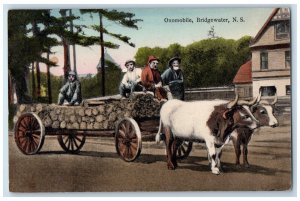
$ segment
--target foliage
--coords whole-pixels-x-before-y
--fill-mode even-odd
[[[211,39],[207,39],[195,42],[185,47],[183,47],[178,44],[173,44],[166,48],[154,47],[156,48],[143,47],[139,48],[135,56],[136,61],[138,66],[144,66],[146,63],[149,55],[153,55],[160,58],[159,70],[162,72],[168,67],[168,60],[172,57],[179,56],[183,59],[181,64],[184,74],[184,78],[186,87],[205,87],[212,86],[231,85],[234,77],[240,66],[248,60],[251,54],[249,46],[251,38],[250,36],[245,36],[237,40],[220,38]]]
[[[106,89],[111,90],[112,90],[116,88],[118,87],[114,85],[112,86],[110,84],[115,82],[108,82],[108,84],[106,84],[107,82],[105,78],[107,73],[105,73],[106,69],[104,68],[105,64],[104,47],[116,49],[119,48],[119,45],[114,43],[110,41],[104,41],[103,36],[104,34],[114,38],[125,43],[132,47],[136,47],[134,43],[130,42],[130,37],[119,34],[109,32],[103,25],[103,18],[105,18],[109,21],[111,21],[117,24],[124,26],[124,27],[138,29],[137,23],[143,20],[139,19],[134,19],[135,14],[115,10],[101,9],[83,9],[79,11],[83,14],[90,14],[91,18],[93,16],[92,13],[96,14],[99,18],[99,25],[92,25],[91,28],[96,31],[100,33],[100,37],[97,43],[96,41],[95,44],[99,44],[101,48],[101,67],[102,65],[101,74],[101,79],[98,72],[98,75],[97,75],[99,83],[101,83],[102,93],[100,95],[105,96]],[[113,87],[113,89],[109,88],[108,86],[109,86]],[[99,81],[103,79],[103,82]],[[109,95],[110,92],[107,91]],[[111,76],[110,79],[112,79]]]
[[[51,66],[55,66],[55,63],[53,63],[46,58],[42,57],[42,53],[51,53],[51,48],[54,46],[61,45],[62,40],[67,39],[70,43],[74,43],[83,46],[89,46],[95,44],[95,42],[100,40],[97,38],[85,36],[82,32],[83,25],[74,25],[76,29],[74,33],[69,30],[69,21],[80,18],[76,16],[64,16],[60,17],[52,16],[50,10],[10,10],[8,14],[8,50],[9,54],[8,63],[8,67],[11,75],[16,86],[16,91],[18,103],[30,103],[32,100],[28,92],[27,87],[26,77],[29,73],[29,68],[32,62],[41,62]],[[61,11],[65,13],[66,9]],[[60,37],[61,41],[57,41]]]
[[[51,85],[52,97],[52,101],[53,103],[57,103],[59,91],[59,89],[63,86],[64,82],[63,76],[55,76],[51,74],[50,73]],[[47,94],[48,94],[47,81],[47,74],[43,72],[41,72],[41,84],[42,88],[45,88],[45,92],[46,96],[39,97],[38,102],[47,103],[48,103],[48,99]],[[32,74],[29,74],[28,79],[28,86],[30,94],[31,94],[32,90],[32,83],[31,85],[32,79]]]
[[[155,48],[143,47],[139,48],[135,56],[135,59],[137,66],[142,67],[146,66],[147,64],[148,57],[151,55],[156,56],[160,61],[158,68],[161,72],[168,68],[168,63],[169,59],[175,56],[178,56],[182,54],[183,48],[180,44],[176,43],[170,45],[166,48],[154,47]]]
[[[134,19],[135,14],[115,10],[101,9],[82,9],[80,10],[81,14],[90,14],[91,17],[93,17],[92,13],[93,13],[97,14],[100,18],[100,25],[92,25],[91,28],[96,31],[110,36],[129,45],[135,48],[135,44],[131,42],[130,41],[131,38],[127,36],[123,36],[123,35],[110,32],[101,25],[102,21],[101,20],[104,16],[107,20],[115,22],[117,24],[124,26],[124,27],[138,29],[137,23],[143,20],[139,19]],[[87,38],[86,39],[81,41],[88,41],[93,44],[102,45],[105,47],[115,49],[119,48],[119,45],[109,41],[102,41],[98,38],[100,37],[91,36]]]

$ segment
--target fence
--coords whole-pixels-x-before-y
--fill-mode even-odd
[[[227,100],[234,99],[235,97],[235,91],[234,86],[227,86],[223,87],[215,87],[199,88],[195,88],[185,89],[185,100],[200,100],[219,99],[223,99]]]

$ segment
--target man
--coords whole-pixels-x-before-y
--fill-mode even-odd
[[[80,82],[76,79],[76,75],[75,72],[71,71],[68,74],[68,80],[66,84],[59,90],[58,103],[60,105],[62,105],[66,99],[69,105],[78,105],[80,104],[82,100],[81,93],[81,87]]]
[[[165,90],[162,87],[162,80],[160,74],[160,73],[157,68],[159,61],[156,57],[152,56],[149,56],[148,61],[148,65],[143,69],[141,77],[141,81],[146,90],[149,91],[153,92],[155,97],[159,100],[165,101],[167,97]]]
[[[127,68],[127,72],[124,75],[119,88],[120,93],[122,97],[129,97],[130,94],[135,91],[139,91],[143,90],[142,86],[140,85],[141,79],[141,75],[142,71],[140,68],[136,68],[136,64],[135,61],[131,60],[129,60],[125,62],[125,67]]]
[[[161,75],[164,86],[164,88],[167,92],[167,96],[169,100],[174,98],[182,100],[184,100],[184,93],[183,78],[183,74],[181,69],[180,68],[181,58],[179,57],[174,57],[170,59],[168,63],[169,68],[165,70],[165,72]]]

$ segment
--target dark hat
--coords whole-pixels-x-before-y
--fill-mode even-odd
[[[176,56],[172,58],[171,58],[168,63],[169,66],[172,66],[172,62],[175,60],[177,60],[180,64],[181,62],[181,58]]]
[[[155,60],[159,61],[159,59],[154,56],[153,57],[152,55],[148,57],[148,63],[150,63],[150,62]]]
[[[125,62],[125,66],[130,63],[133,63],[134,66],[136,63],[134,60],[128,60]]]

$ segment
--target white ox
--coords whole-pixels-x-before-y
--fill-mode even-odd
[[[211,160],[211,170],[213,174],[220,174],[219,165],[220,167],[219,154],[223,146],[229,141],[229,136],[235,128],[246,127],[252,130],[258,126],[258,122],[250,111],[248,106],[243,106],[237,105],[238,99],[237,95],[235,100],[231,102],[224,100],[185,102],[178,100],[168,100],[162,107],[160,113],[160,123],[159,130],[156,136],[156,141],[159,142],[159,137],[162,127],[164,128],[164,132],[166,136],[166,141],[167,163],[168,169],[174,169],[177,167],[176,154],[176,140],[186,140],[190,141],[195,140],[204,140]]]

